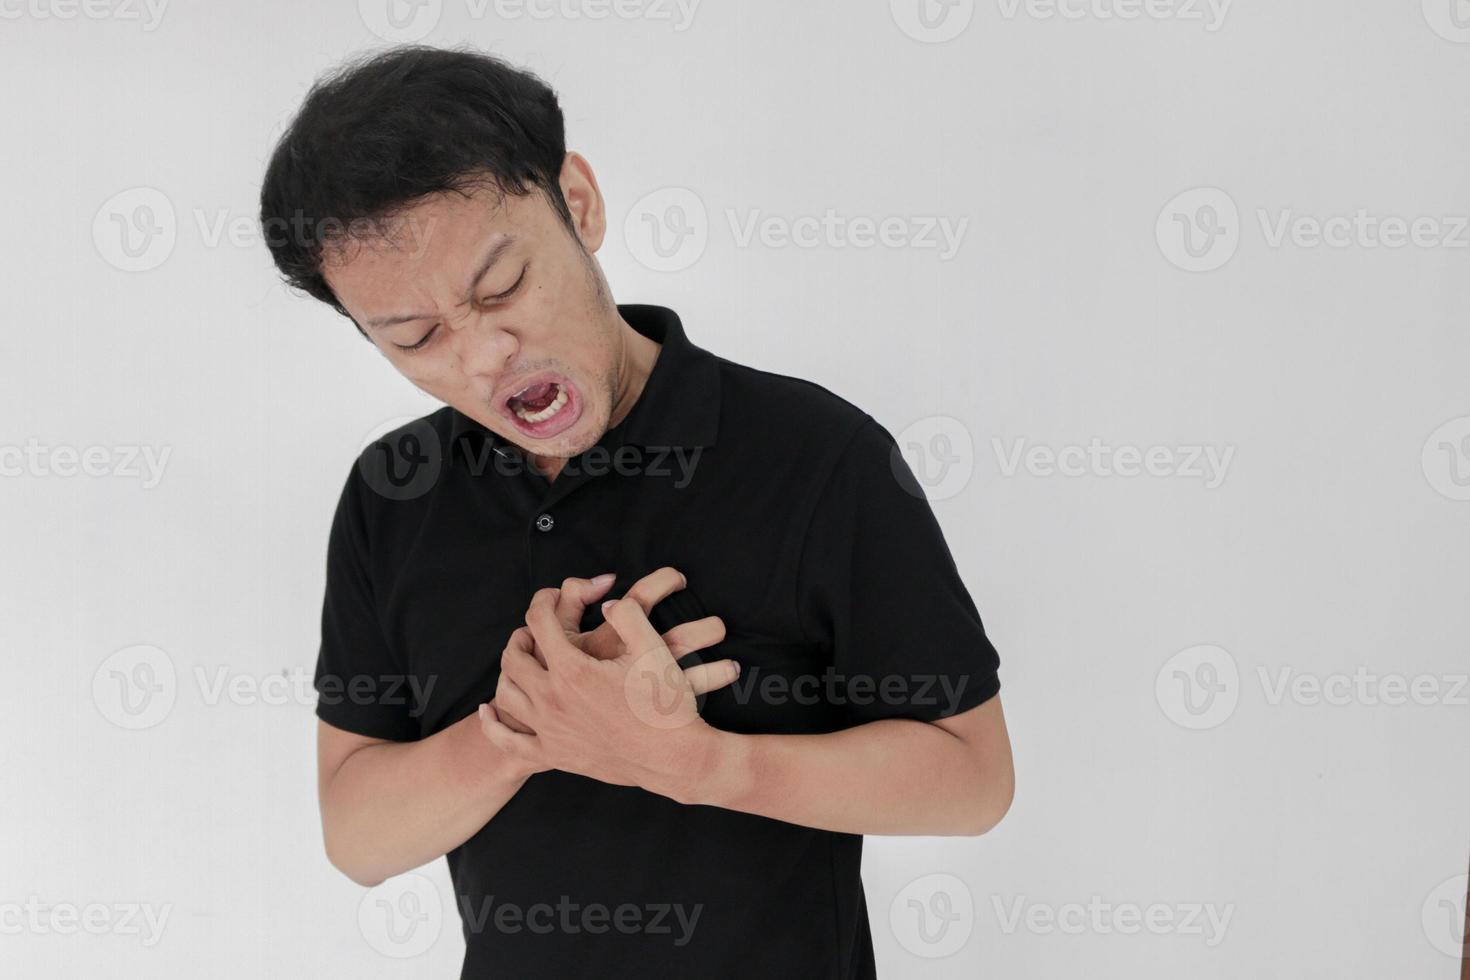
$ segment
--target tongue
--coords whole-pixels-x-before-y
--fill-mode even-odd
[[[554,399],[557,393],[557,384],[548,382],[531,386],[511,400],[529,412],[533,413],[541,410],[548,406]]]

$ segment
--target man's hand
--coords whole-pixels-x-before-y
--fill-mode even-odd
[[[618,785],[638,785],[678,800],[688,770],[699,765],[703,735],[711,731],[698,715],[694,678],[678,668],[675,654],[650,623],[640,601],[624,599],[603,605],[606,624],[618,639],[620,651],[610,659],[597,659],[578,647],[558,610],[562,601],[561,589],[538,590],[527,614],[527,629],[516,631],[503,656],[500,681],[493,703],[480,706],[483,733],[501,750],[520,757],[539,770],[559,769]],[[733,682],[739,671],[731,661],[722,661],[695,675],[708,690]],[[532,730],[532,734],[515,731],[503,721],[507,710]]]
[[[612,625],[606,621],[592,631],[580,632],[580,626],[586,607],[604,596],[615,577],[610,573],[590,579],[567,578],[559,590],[542,590],[556,593],[553,608],[555,617],[569,642],[597,660],[615,660],[625,652],[624,642]],[[675,659],[692,652],[716,645],[725,638],[725,626],[718,616],[710,616],[675,626],[662,635],[662,641]],[[646,615],[661,601],[688,584],[684,575],[671,567],[663,567],[641,578],[629,588],[624,598],[636,603]],[[738,664],[729,659],[713,663],[693,665],[684,672],[696,696],[723,687],[738,677]],[[529,735],[533,731],[498,701],[490,706],[513,731]],[[509,646],[526,645],[530,638],[529,630],[523,627],[512,635]],[[545,660],[532,642],[531,653],[544,668]]]

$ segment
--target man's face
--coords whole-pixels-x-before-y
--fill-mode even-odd
[[[323,273],[338,300],[394,367],[416,386],[537,456],[569,458],[592,446],[604,433],[626,377],[622,324],[591,253],[600,245],[604,227],[600,198],[583,161],[572,154],[563,176],[563,188],[587,253],[541,193],[500,198],[494,187],[426,198],[397,218],[390,241],[366,241],[351,249],[328,254]]]

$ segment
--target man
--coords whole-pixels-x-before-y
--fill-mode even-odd
[[[289,282],[344,313],[399,373],[447,406],[367,448],[347,478],[330,535],[318,683],[320,799],[327,855],[351,879],[368,886],[447,854],[467,943],[464,977],[874,977],[874,960],[859,870],[863,834],[977,835],[996,825],[1013,798],[1012,764],[993,651],[923,495],[887,432],[865,413],[818,386],[727,362],[693,345],[671,309],[614,303],[595,255],[607,231],[605,204],[588,161],[566,149],[557,98],[538,78],[477,53],[405,47],[355,63],[314,87],[271,158],[262,193],[262,222],[276,263]]]

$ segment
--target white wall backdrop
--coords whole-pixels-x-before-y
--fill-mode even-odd
[[[303,3],[166,0],[0,0],[0,149],[5,323],[0,333],[0,719],[0,974],[17,977],[454,977],[462,950],[443,861],[422,870],[444,902],[405,943],[322,854],[315,806],[312,691],[326,532],[340,482],[369,431],[433,409],[333,313],[279,285],[254,221],[265,156],[314,77],[346,56],[391,41],[470,42],[538,71],[562,93],[570,146],[590,158],[608,201],[613,232],[600,256],[618,300],[676,308],[695,342],[736,360],[816,380],[866,408],[906,442],[999,650],[1019,791],[1004,825],[978,840],[870,839],[864,876],[882,977],[1457,977],[1470,847],[1470,600],[1470,125],[1470,4],[1462,0],[823,0],[448,0]]]

